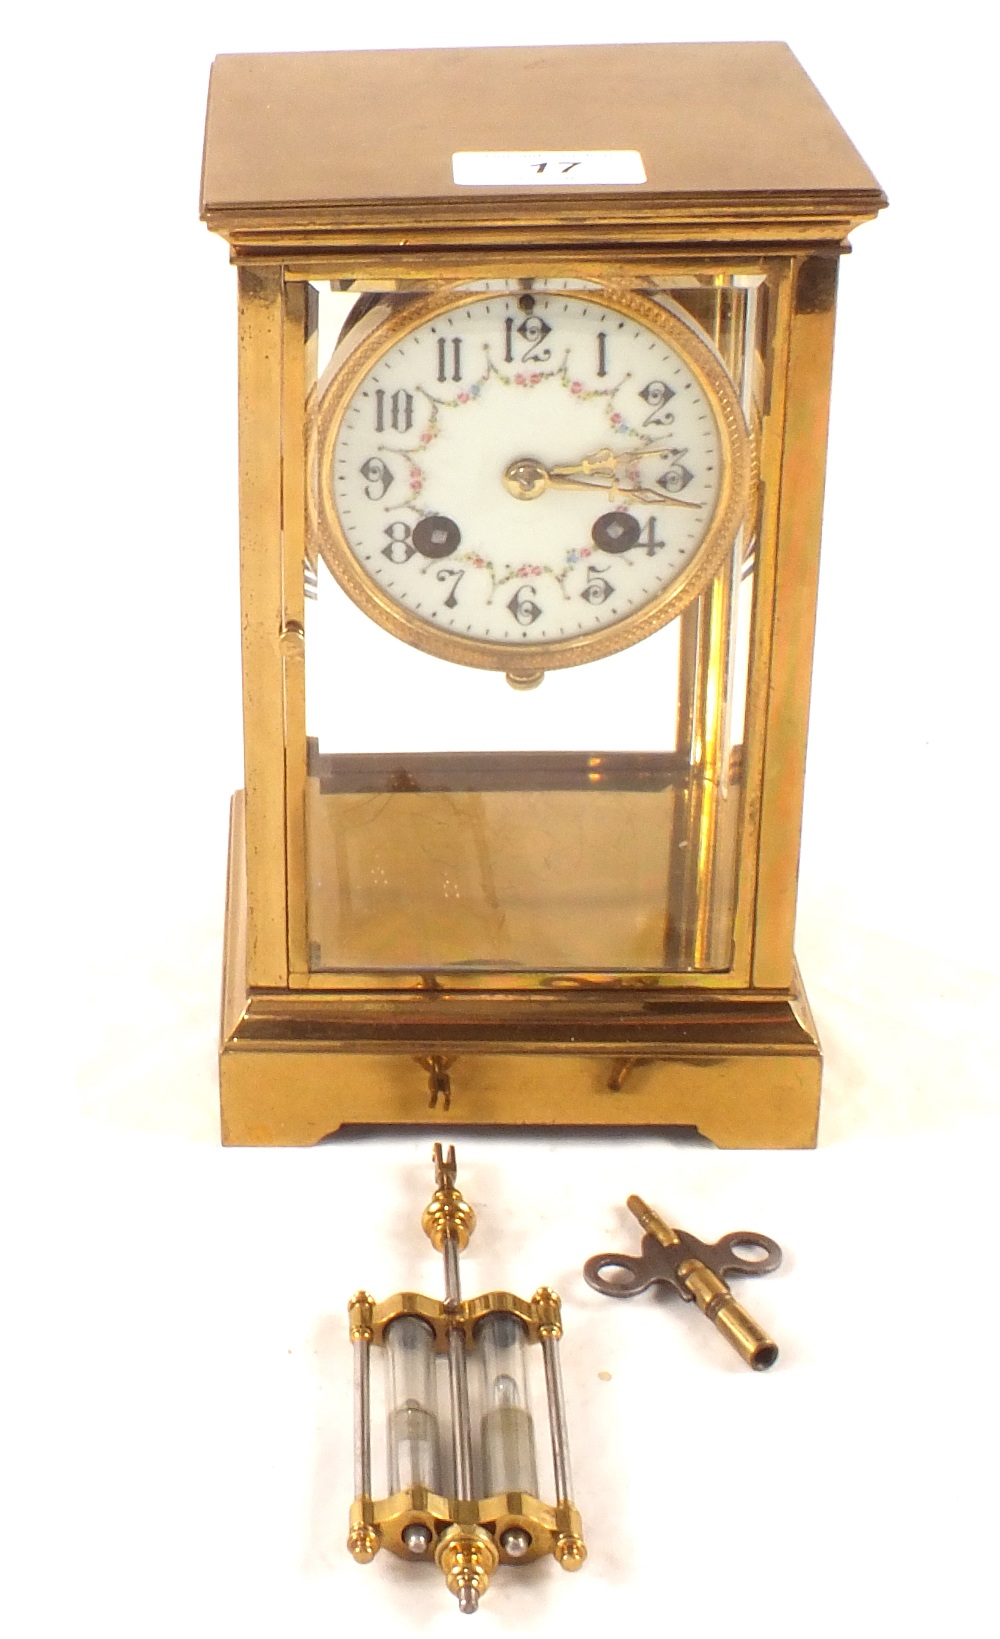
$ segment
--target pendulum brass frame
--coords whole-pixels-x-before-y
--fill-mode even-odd
[[[503,1290],[464,1300],[459,1293],[458,1259],[475,1227],[475,1215],[455,1184],[455,1153],[434,1145],[437,1188],[421,1219],[424,1232],[445,1259],[446,1300],[403,1291],[377,1303],[365,1290],[355,1293],[348,1304],[349,1334],[355,1353],[356,1454],[354,1499],[350,1509],[347,1548],[358,1563],[369,1563],[381,1547],[412,1563],[415,1555],[405,1536],[414,1527],[425,1531],[422,1558],[436,1562],[462,1609],[475,1609],[498,1564],[525,1564],[550,1554],[565,1571],[577,1571],[586,1560],[581,1518],[571,1498],[565,1416],[557,1345],[562,1335],[560,1297],[548,1287],[540,1287],[528,1302]],[[469,1418],[468,1404],[451,1408],[456,1462],[456,1496],[446,1496],[416,1484],[379,1500],[371,1495],[370,1349],[384,1345],[387,1328],[400,1316],[416,1317],[432,1329],[434,1350],[448,1359],[450,1376],[458,1357],[462,1381],[476,1326],[486,1314],[511,1314],[523,1325],[526,1342],[540,1344],[543,1353],[557,1501],[553,1506],[527,1492],[509,1491],[479,1499],[472,1494],[471,1451],[462,1455]],[[508,1548],[511,1533],[518,1539],[516,1552]]]

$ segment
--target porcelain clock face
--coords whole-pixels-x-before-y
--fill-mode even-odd
[[[745,518],[750,486],[750,443],[735,390],[712,349],[684,320],[651,300],[608,289],[558,289],[540,284],[532,289],[418,299],[368,335],[324,389],[318,406],[316,447],[319,547],[332,573],[357,604],[396,636],[444,658],[527,677],[613,652],[649,634],[670,619],[708,584]]]

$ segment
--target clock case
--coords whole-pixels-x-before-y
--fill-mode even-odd
[[[309,1144],[347,1124],[691,1126],[721,1146],[802,1147],[816,1142],[821,1049],[792,952],[837,271],[849,232],[886,203],[877,184],[786,46],[761,44],[222,56],[212,68],[201,215],[228,240],[239,277],[240,541],[246,784],[232,802],[220,1062],[223,1139],[230,1144]],[[632,290],[677,304],[715,347],[741,392],[755,442],[760,486],[743,534],[712,584],[672,622],[674,682],[662,692],[671,727],[653,752],[444,752],[341,754],[309,740],[307,591],[318,568],[310,523],[309,411],[317,388],[320,296],[330,290],[366,306],[488,281],[518,288],[563,279]],[[478,835],[469,880],[496,901],[491,840],[513,849],[510,875],[558,809],[562,831],[607,842],[658,932],[648,949],[621,940],[571,852],[556,874],[517,898],[523,922],[515,961],[491,961],[467,938],[483,906],[461,893],[463,923],[422,900],[413,838]],[[544,153],[640,150],[648,180],[641,185],[456,187],[451,154],[510,149]],[[396,924],[376,914],[344,935],[351,885],[389,860],[399,871]],[[380,837],[349,831],[358,801],[383,815]]]

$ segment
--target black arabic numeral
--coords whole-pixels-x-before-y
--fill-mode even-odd
[[[666,426],[673,422],[673,414],[665,413],[666,406],[675,394],[673,389],[663,380],[652,380],[639,392],[639,396],[650,406],[650,412],[643,422],[643,426],[656,425]]]
[[[522,585],[508,602],[507,607],[520,626],[527,627],[533,624],[542,614],[542,608],[534,601],[536,590],[534,586]]]
[[[514,322],[513,317],[508,316],[505,320],[505,351],[504,356],[505,362],[509,363],[513,362],[514,355],[513,350],[513,342]]]
[[[607,376],[607,335],[603,332],[599,332],[597,336],[598,362],[597,375],[600,379]]]
[[[544,363],[551,359],[551,350],[541,345],[550,333],[552,327],[536,313],[530,313],[517,328],[518,334],[529,344],[522,356],[522,363]]]
[[[448,596],[444,601],[444,607],[452,609],[457,608],[457,588],[466,571],[450,568],[442,568],[437,571],[436,579],[440,583],[447,583],[451,580],[451,588]]]
[[[683,464],[678,462],[665,471],[657,480],[657,485],[670,494],[677,494],[682,490],[692,481],[693,475]]]
[[[656,518],[650,517],[645,528],[640,535],[638,544],[642,544],[646,549],[646,555],[650,557],[667,544],[656,537]]]
[[[392,430],[398,432],[407,432],[412,428],[414,399],[412,394],[399,388],[388,396],[389,421]],[[375,431],[380,432],[385,430],[385,416],[387,396],[383,389],[375,389]]]
[[[381,550],[381,555],[393,564],[400,565],[406,563],[414,554],[416,549],[411,540],[411,531],[409,526],[400,520],[396,520],[385,527],[384,532],[387,536],[389,544]]]
[[[369,500],[374,501],[382,500],[393,481],[393,475],[385,462],[377,457],[371,457],[364,462],[360,468],[361,475],[367,480],[364,493]]]
[[[604,604],[614,593],[614,587],[598,570],[592,567],[588,567],[587,574],[587,583],[580,595],[582,599],[592,606],[598,606]]]
[[[438,372],[437,379],[439,383],[444,383],[448,378],[448,339],[440,336],[437,343],[438,355]],[[462,378],[461,369],[461,337],[450,338],[451,348],[452,382],[460,382]]]

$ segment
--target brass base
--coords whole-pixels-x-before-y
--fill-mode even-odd
[[[483,990],[359,991],[252,989],[247,987],[242,802],[233,804],[227,901],[220,1073],[223,1143],[234,1145],[309,1146],[346,1125],[511,1126],[693,1127],[721,1148],[808,1148],[816,1142],[821,1070],[820,1046],[800,979],[788,993],[694,989],[605,988],[507,991],[500,1000]]]

